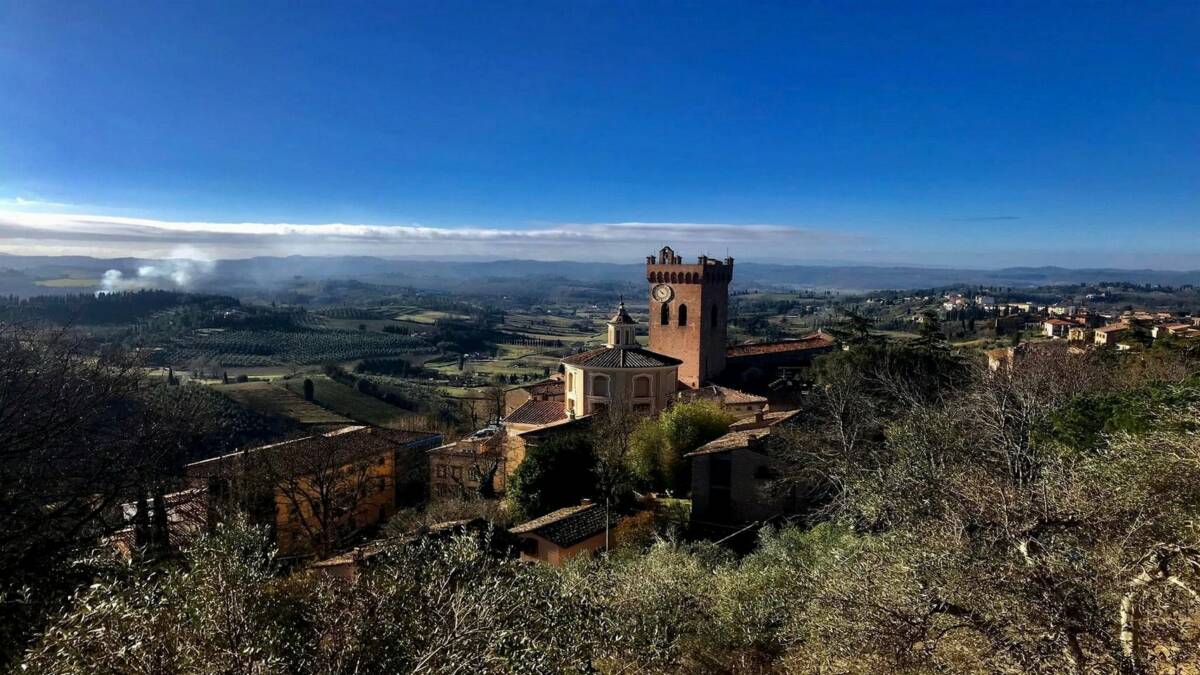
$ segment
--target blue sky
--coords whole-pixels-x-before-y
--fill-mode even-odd
[[[0,0],[0,252],[165,255],[182,248],[213,257],[284,253],[462,254],[501,257],[637,259],[660,242],[743,259],[894,262],[981,267],[1021,265],[1200,267],[1200,3],[1123,3],[526,3],[151,3]]]

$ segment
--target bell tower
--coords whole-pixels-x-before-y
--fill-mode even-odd
[[[646,271],[649,288],[649,350],[681,359],[683,363],[679,368],[679,380],[695,389],[722,372],[725,366],[728,311],[728,287],[733,271],[733,258],[727,257],[723,261],[700,256],[696,264],[686,264],[668,245],[655,256],[647,256]]]

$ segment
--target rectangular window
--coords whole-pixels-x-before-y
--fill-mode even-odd
[[[436,476],[440,478],[446,477],[446,467],[443,465],[436,465]]]

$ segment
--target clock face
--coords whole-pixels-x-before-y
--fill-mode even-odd
[[[669,302],[673,297],[673,289],[669,286],[665,284],[656,285],[652,291],[653,298],[661,303]]]

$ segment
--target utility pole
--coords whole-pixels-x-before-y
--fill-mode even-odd
[[[610,549],[610,525],[609,506],[610,500],[606,490],[605,501],[605,553],[608,554]]]

